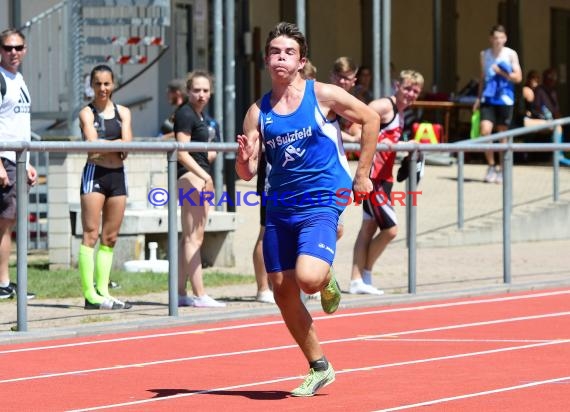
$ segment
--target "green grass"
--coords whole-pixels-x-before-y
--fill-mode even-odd
[[[34,292],[39,299],[81,297],[81,292],[80,278],[77,269],[59,270],[49,270],[49,262],[43,261],[28,263],[28,289]],[[168,275],[152,273],[133,273],[122,271],[113,271],[111,277],[114,282],[118,282],[120,286],[120,296],[134,296],[168,291]],[[255,277],[251,275],[231,274],[216,271],[210,272],[204,271],[204,283],[206,288],[220,286],[240,284],[250,284],[255,282]],[[17,281],[15,266],[10,266],[11,280]]]

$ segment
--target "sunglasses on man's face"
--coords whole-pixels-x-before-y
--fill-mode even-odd
[[[12,52],[10,51],[15,50],[19,52],[23,51],[25,47],[25,45],[18,45],[14,46],[10,45],[2,45],[2,49],[7,52]]]

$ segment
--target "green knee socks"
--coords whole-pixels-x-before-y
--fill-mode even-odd
[[[105,245],[100,245],[97,254],[96,258],[95,271],[95,277],[96,287],[98,294],[106,298],[111,298],[109,293],[108,286],[110,278],[110,274],[112,266],[113,256],[113,248]]]
[[[79,251],[78,263],[84,298],[85,297],[90,303],[97,304],[104,302],[104,298],[97,294],[94,285],[94,249],[85,245],[81,244]]]

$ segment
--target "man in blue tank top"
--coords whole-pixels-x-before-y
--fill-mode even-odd
[[[258,156],[263,142],[267,161],[271,167],[268,176],[267,195],[264,200],[267,207],[266,228],[263,244],[265,265],[272,284],[275,298],[287,327],[309,362],[310,370],[303,383],[291,392],[293,396],[312,396],[319,389],[333,382],[335,378],[334,370],[325,357],[317,337],[311,317],[300,298],[300,290],[310,295],[320,291],[323,309],[327,314],[336,311],[340,302],[340,289],[330,270],[336,250],[336,235],[338,216],[351,200],[349,192],[368,193],[373,190],[369,174],[380,124],[378,115],[362,102],[337,86],[303,79],[300,74],[307,59],[307,44],[304,36],[294,24],[280,23],[267,35],[265,63],[272,80],[272,90],[250,107],[244,119],[243,134],[236,137],[239,145],[236,162],[236,170],[241,179],[250,180],[257,172]],[[354,180],[352,180],[342,144],[338,115],[362,125],[361,154]]]
[[[491,47],[480,52],[480,59],[481,75],[479,85],[478,96],[473,106],[473,111],[480,109],[480,136],[489,136],[493,131],[494,127],[498,133],[508,130],[512,122],[515,95],[514,90],[514,85],[521,82],[522,76],[518,55],[513,49],[505,46],[507,39],[506,29],[501,25],[494,25],[490,31],[490,41]],[[502,183],[503,179],[502,168],[503,156],[499,156],[501,167],[497,168],[493,151],[486,151],[485,156],[488,166],[484,181],[490,183]],[[501,139],[499,143],[507,143],[507,139]]]

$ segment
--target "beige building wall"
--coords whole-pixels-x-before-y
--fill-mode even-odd
[[[434,77],[433,68],[433,21],[432,2],[420,0],[406,0],[402,1],[392,1],[391,44],[391,59],[397,72],[406,69],[413,69],[419,71],[425,77],[425,90],[429,90],[432,86]]]
[[[353,59],[356,64],[360,65],[362,61],[361,50],[362,39],[360,1],[356,0],[345,1],[341,0],[310,0],[310,15],[308,19],[309,35],[309,57],[318,68],[318,81],[328,82],[331,68],[335,60],[341,56],[347,56]]]
[[[267,36],[273,26],[280,21],[280,14],[277,1],[252,0],[250,1],[251,25],[252,29],[255,27],[259,27],[261,34],[261,48],[262,54],[264,57],[264,47]],[[263,69],[262,76],[261,90],[264,91],[270,89],[270,80],[265,69]]]
[[[330,70],[335,59],[340,56],[350,56],[357,64],[361,64],[361,17],[360,2],[356,0],[308,0],[310,13],[306,15],[308,32],[309,57],[316,66],[318,71],[317,77],[319,81],[328,82]],[[263,48],[269,31],[280,21],[279,1],[250,0],[251,26],[260,28]],[[268,90],[270,86],[270,80],[265,71],[262,80],[262,90]]]
[[[489,29],[498,22],[498,0],[481,0],[479,1],[458,1],[457,4],[457,63],[458,87],[460,88],[472,79],[479,79],[480,75],[480,52],[489,46]]]
[[[551,9],[555,8],[566,10],[570,10],[570,1],[566,0],[548,0],[544,1],[529,1],[525,2],[520,17],[521,21],[524,57],[526,65],[523,69],[523,74],[529,70],[534,69],[540,72],[549,67],[551,63],[551,26]],[[570,42],[570,38],[566,40]]]

